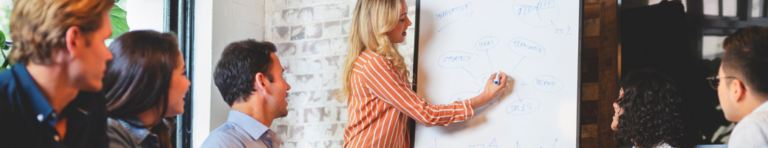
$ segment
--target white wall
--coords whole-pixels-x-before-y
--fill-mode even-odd
[[[192,108],[193,112],[192,116],[192,143],[194,148],[199,148],[210,132],[211,98],[213,98],[211,95],[212,75],[212,57],[211,55],[213,51],[212,45],[213,25],[212,21],[213,19],[213,0],[195,0],[194,29],[194,42],[193,67],[192,90]]]
[[[251,38],[257,40],[263,40],[264,0],[196,0],[195,7],[195,53],[193,77],[193,102],[193,147],[199,147],[211,131],[218,127],[226,121],[230,108],[224,101],[213,81],[212,74],[216,65],[225,46],[232,42]]]
[[[166,30],[164,23],[165,14],[165,0],[124,0],[119,3],[125,3],[123,8],[127,13],[126,19],[129,27],[131,31],[136,30],[152,30],[160,32],[165,32]]]

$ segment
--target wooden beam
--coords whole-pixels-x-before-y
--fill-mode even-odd
[[[597,113],[598,117],[598,143],[600,148],[613,148],[617,146],[613,138],[614,131],[610,127],[612,121],[612,117],[614,113],[612,105],[615,100],[618,96],[618,91],[617,84],[619,76],[618,61],[618,25],[617,21],[618,6],[616,0],[601,0],[600,25],[600,46],[598,50],[598,57],[599,61],[598,70],[599,93],[597,105],[598,109]]]

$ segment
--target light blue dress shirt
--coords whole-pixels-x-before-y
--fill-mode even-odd
[[[201,147],[204,148],[279,148],[280,146],[281,140],[279,136],[264,125],[250,116],[238,111],[230,110],[227,122],[222,125],[210,133],[209,135],[203,143]]]

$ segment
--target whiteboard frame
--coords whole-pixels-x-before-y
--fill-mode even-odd
[[[582,67],[582,56],[583,26],[584,0],[579,0],[579,19],[578,40],[577,75],[577,108],[576,135],[576,146],[580,148],[581,138],[581,113],[582,89],[581,75]],[[416,0],[415,5],[415,29],[413,57],[413,63],[412,78],[413,82],[412,89],[415,93],[417,91],[418,81],[417,82],[418,72],[419,42],[420,22],[420,18],[421,0]],[[416,126],[409,125],[411,134],[410,139],[410,147],[413,148],[416,142],[415,139],[416,132],[415,131]],[[415,122],[410,119],[409,124],[415,124]]]

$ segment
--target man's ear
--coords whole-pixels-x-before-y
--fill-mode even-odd
[[[731,93],[732,98],[736,100],[733,100],[738,103],[744,101],[746,98],[746,89],[744,84],[738,79],[733,79],[730,84],[730,89],[729,93]]]
[[[76,26],[71,26],[66,30],[65,39],[65,44],[66,52],[70,54],[68,55],[71,57],[77,56],[78,52],[76,49],[81,47],[85,45],[83,32]]]
[[[254,84],[253,86],[256,91],[256,93],[265,94],[266,94],[266,86],[265,81],[264,81],[266,77],[261,73],[260,72],[255,75]]]

